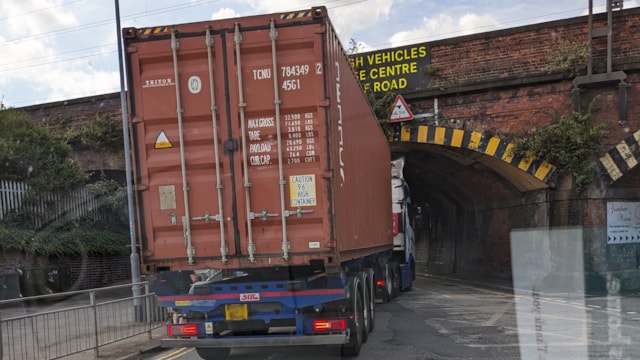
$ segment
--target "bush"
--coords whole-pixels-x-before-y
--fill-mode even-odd
[[[13,226],[6,226],[0,227],[0,247],[1,251],[16,250],[29,254],[39,256],[67,257],[78,256],[107,255],[124,255],[130,252],[129,246],[130,242],[128,231],[87,223],[76,224],[70,223],[62,227],[55,229],[34,230]]]

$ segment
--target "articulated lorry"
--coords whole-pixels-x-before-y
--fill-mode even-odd
[[[309,10],[167,26],[123,29],[126,54],[129,118],[132,147],[133,179],[136,192],[136,227],[142,271],[152,283],[160,305],[171,308],[163,347],[194,347],[203,359],[220,358],[236,347],[303,345],[340,345],[346,355],[356,356],[374,327],[376,300],[387,301],[410,287],[413,278],[412,247],[404,240],[406,197],[391,196],[399,185],[397,178],[393,183],[389,145],[360,87],[324,7],[316,7]]]

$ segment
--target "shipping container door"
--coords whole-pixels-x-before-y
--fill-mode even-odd
[[[150,38],[129,42],[128,51],[131,120],[134,140],[135,180],[138,193],[139,218],[144,262],[150,270],[161,268],[179,269],[211,267],[254,267],[278,264],[303,264],[310,259],[331,256],[333,249],[330,234],[327,169],[327,150],[322,28],[319,24],[279,28],[277,19],[272,25],[266,18],[256,17],[237,25],[232,20],[182,25],[152,33]]]
[[[326,255],[330,241],[328,201],[328,179],[323,177],[327,164],[326,114],[322,105],[325,98],[321,25],[309,25],[296,27],[272,28],[265,22],[260,24],[241,24],[226,36],[230,95],[237,98],[232,103],[232,122],[233,136],[238,139],[239,150],[234,159],[235,173],[234,179],[237,192],[239,240],[236,250],[243,258],[243,264],[269,265],[281,263],[304,264],[312,257],[319,258]]]
[[[134,74],[130,93],[136,169],[136,181],[140,196],[139,220],[142,225],[143,258],[152,259],[163,267],[179,268],[196,262],[197,258],[213,260],[225,258],[229,230],[224,227],[224,214],[231,214],[231,206],[224,206],[223,182],[229,182],[230,173],[224,159],[222,136],[227,134],[226,122],[215,110],[219,97],[224,95],[223,81],[218,82],[215,74],[223,62],[203,30],[197,36],[181,37],[179,32],[166,29],[152,41],[136,43],[129,48],[131,70]]]

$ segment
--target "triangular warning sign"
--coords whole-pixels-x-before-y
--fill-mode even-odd
[[[158,136],[157,136],[154,147],[155,149],[159,149],[172,148],[173,146],[171,142],[169,140],[163,129]]]
[[[402,96],[398,95],[395,100],[392,107],[391,113],[388,119],[388,123],[412,120],[414,116],[413,115]]]

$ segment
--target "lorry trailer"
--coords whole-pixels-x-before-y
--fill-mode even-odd
[[[159,305],[171,308],[162,347],[194,347],[203,359],[220,358],[236,347],[303,345],[340,345],[345,355],[356,356],[375,324],[375,300],[387,301],[412,285],[412,247],[404,244],[398,234],[407,234],[392,198],[391,159],[388,143],[356,78],[324,7],[316,7],[306,10],[175,25],[123,29],[134,186],[136,193],[136,236],[138,240],[142,271],[152,283]]]

